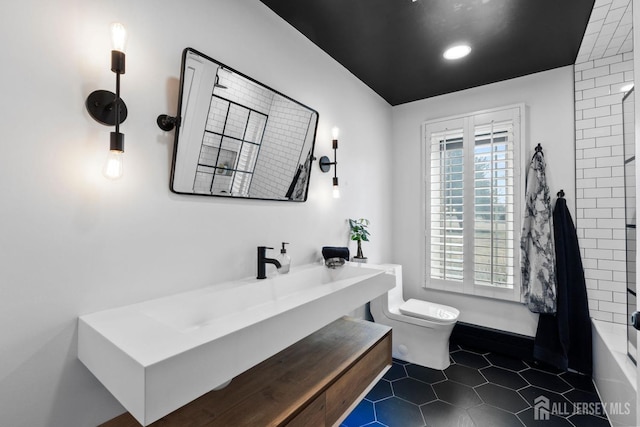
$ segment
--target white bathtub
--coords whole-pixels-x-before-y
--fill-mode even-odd
[[[613,426],[636,426],[637,409],[636,400],[637,389],[636,372],[636,367],[627,356],[627,349],[626,326],[597,320],[593,320],[593,376],[595,385]]]

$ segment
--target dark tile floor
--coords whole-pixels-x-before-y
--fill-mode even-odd
[[[498,354],[451,346],[451,366],[443,371],[435,370],[395,359],[393,365],[342,424],[342,427],[380,426],[397,427],[454,427],[517,427],[527,426],[554,427],[558,426],[577,427],[597,427],[610,425],[602,409],[600,401],[590,380],[580,375],[571,373],[559,373]],[[549,419],[543,419],[547,413]]]

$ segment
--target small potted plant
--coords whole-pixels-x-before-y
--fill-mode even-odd
[[[357,242],[357,253],[352,260],[356,262],[367,263],[367,258],[363,256],[361,244],[362,241],[369,241],[369,237],[370,233],[366,230],[369,225],[369,220],[362,218],[357,220],[349,219],[350,231],[350,239]]]

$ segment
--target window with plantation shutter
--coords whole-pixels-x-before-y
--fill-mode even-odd
[[[431,267],[430,271],[431,277],[446,280],[462,281],[463,277],[463,221],[464,215],[463,192],[464,188],[463,175],[464,160],[462,134],[462,129],[446,129],[442,132],[436,132],[431,135],[430,143],[431,147],[430,163],[431,167],[430,176],[431,185],[430,192],[431,203],[430,218],[431,239],[429,243],[431,248],[430,255]]]
[[[513,123],[507,121],[478,126],[475,130],[474,163],[474,196],[473,200],[474,212],[474,279],[476,283],[502,287],[514,287],[514,219],[513,215],[514,197],[514,168]]]
[[[524,114],[524,106],[520,105],[424,123],[423,129],[424,149],[423,173],[424,177],[425,227],[425,287],[512,300],[519,300],[519,266],[518,234],[520,221],[521,167],[518,147],[523,144],[521,118]]]

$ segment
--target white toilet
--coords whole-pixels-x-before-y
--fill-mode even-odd
[[[460,313],[456,308],[421,300],[411,299],[404,301],[402,291],[402,265],[394,265],[396,284],[394,288],[371,302],[370,309],[375,322],[392,327],[392,351],[393,357],[413,363],[435,369],[444,370],[450,365],[449,352],[449,338]]]

